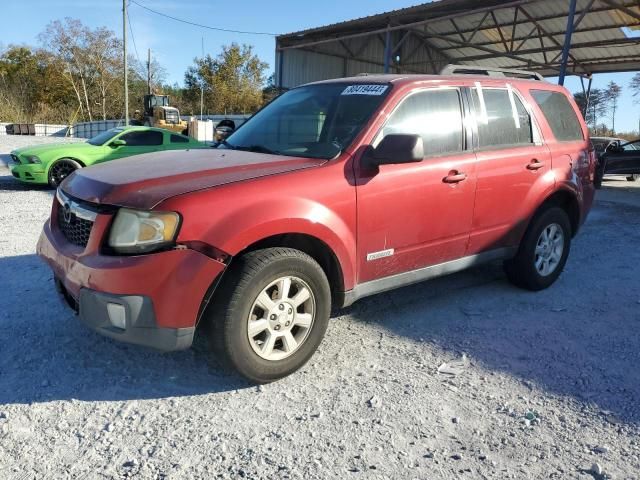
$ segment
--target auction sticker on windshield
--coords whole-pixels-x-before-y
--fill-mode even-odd
[[[379,95],[383,94],[386,90],[388,86],[387,85],[371,84],[362,84],[358,85],[352,85],[345,88],[341,95]]]

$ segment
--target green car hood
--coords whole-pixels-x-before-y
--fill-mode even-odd
[[[42,161],[49,161],[51,156],[58,158],[61,156],[73,155],[75,153],[100,148],[85,142],[80,143],[70,143],[50,145],[39,145],[19,148],[13,151],[14,154],[22,156],[35,155],[41,158]]]

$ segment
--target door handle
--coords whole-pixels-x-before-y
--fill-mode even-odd
[[[530,170],[535,171],[544,167],[544,162],[540,162],[540,161],[536,159],[532,159],[530,163],[528,164],[527,164],[526,168]]]
[[[443,178],[443,182],[446,183],[452,184],[453,183],[458,183],[466,179],[467,177],[466,173],[459,172],[456,170],[451,170],[447,176]]]

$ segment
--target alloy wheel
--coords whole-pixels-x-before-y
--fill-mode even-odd
[[[542,276],[547,276],[553,273],[560,263],[564,250],[564,232],[560,225],[553,223],[544,228],[537,241],[535,251],[535,266],[538,273]]]
[[[60,185],[63,180],[77,169],[75,165],[70,162],[65,161],[61,161],[54,165],[51,169],[50,176],[52,183],[56,186]]]
[[[296,276],[283,276],[272,282],[263,289],[253,303],[247,322],[247,335],[253,351],[263,359],[271,361],[281,360],[291,355],[298,350],[307,339],[314,323],[316,307],[316,303],[312,290],[306,282]]]

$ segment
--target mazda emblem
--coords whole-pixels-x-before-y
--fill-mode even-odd
[[[66,202],[63,208],[63,217],[65,222],[67,223],[71,223],[72,219],[72,215],[70,205]]]

